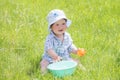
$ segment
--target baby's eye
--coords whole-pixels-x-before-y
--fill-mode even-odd
[[[66,23],[61,24],[64,25],[66,25]]]
[[[59,24],[56,24],[56,26],[59,26]]]

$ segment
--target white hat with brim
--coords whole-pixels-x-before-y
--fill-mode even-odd
[[[67,22],[66,23],[67,27],[69,27],[71,23],[71,20],[67,19],[67,18],[63,11],[58,9],[53,9],[55,10],[50,11],[47,17],[48,23],[48,28],[50,31],[50,26],[56,22],[61,19],[66,19]]]

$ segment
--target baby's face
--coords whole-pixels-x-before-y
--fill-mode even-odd
[[[63,35],[63,34],[66,30],[67,29],[66,22],[64,19],[60,19],[62,20],[59,20],[52,25],[51,28],[51,29],[55,34],[57,36]]]

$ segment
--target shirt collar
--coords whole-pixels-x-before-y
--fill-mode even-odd
[[[52,30],[50,33],[50,34],[57,39],[59,39],[53,32]],[[64,34],[64,38],[65,40],[66,31]]]

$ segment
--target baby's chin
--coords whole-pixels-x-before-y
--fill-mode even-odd
[[[59,33],[55,33],[58,35],[62,35],[66,32],[57,32]]]

